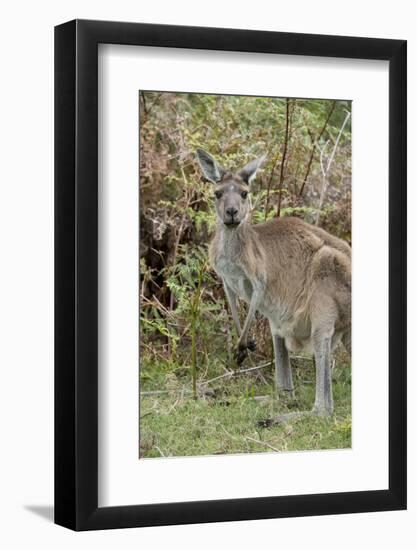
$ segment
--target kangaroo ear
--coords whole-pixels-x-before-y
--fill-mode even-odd
[[[255,177],[258,170],[266,159],[266,154],[250,162],[241,169],[237,174],[243,179],[246,184],[250,184]]]
[[[225,171],[215,160],[210,154],[201,149],[196,150],[198,160],[204,175],[207,179],[214,183],[218,183],[222,178],[225,172]]]

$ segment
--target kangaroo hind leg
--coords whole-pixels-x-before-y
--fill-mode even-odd
[[[291,392],[294,390],[290,360],[288,351],[286,347],[284,339],[275,334],[272,334],[275,359],[275,368],[276,390],[283,390]]]
[[[316,391],[314,407],[312,412],[321,416],[329,416],[333,414],[332,376],[331,359],[332,340],[334,333],[334,327],[337,314],[336,309],[331,299],[321,302],[317,312],[316,318],[313,317],[312,330],[312,334],[316,371]]]

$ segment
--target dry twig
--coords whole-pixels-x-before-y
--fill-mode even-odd
[[[276,452],[279,452],[279,450],[268,443],[260,440],[258,440],[249,436],[245,436],[245,439],[249,440],[258,444],[263,445],[267,447]]]

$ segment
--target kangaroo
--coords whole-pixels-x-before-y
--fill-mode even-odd
[[[290,413],[268,420],[266,425],[282,422],[301,414],[333,415],[333,407],[331,371],[331,353],[340,340],[351,352],[351,250],[348,244],[323,230],[294,217],[281,217],[255,225],[250,224],[251,204],[249,191],[250,185],[266,156],[253,160],[237,172],[232,172],[219,165],[213,157],[202,149],[197,149],[197,157],[204,176],[215,185],[214,193],[217,222],[215,233],[209,248],[210,263],[222,281],[239,338],[236,353],[237,364],[241,365],[250,350],[255,350],[255,343],[247,338],[256,310],[268,319],[274,346],[276,389],[293,392],[294,388],[288,351],[306,351],[314,354],[316,370],[316,394],[312,411]],[[246,320],[241,327],[237,309],[237,297],[249,304]]]

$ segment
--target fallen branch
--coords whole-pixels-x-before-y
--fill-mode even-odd
[[[265,368],[272,365],[272,361],[269,361],[259,365],[245,369],[229,371],[224,374],[218,376],[203,382],[199,382],[198,387],[208,385],[223,378],[230,378],[241,375],[246,373]],[[173,393],[173,390],[155,390],[149,391],[140,392],[140,396],[164,395],[165,394]],[[295,355],[291,358],[309,361],[313,361],[315,358],[311,357],[296,356]],[[192,390],[184,387],[180,390],[176,390],[186,393],[192,393]]]
[[[206,385],[223,378],[228,378],[249,372],[261,369],[271,365],[272,364],[270,361],[263,364],[253,367],[246,369],[229,371],[226,373],[222,375],[220,375],[207,381],[201,383],[201,385]]]
[[[266,446],[272,450],[276,452],[280,452],[280,450],[274,447],[268,443],[248,436],[245,436],[245,440],[246,439],[259,444],[262,445]]]
[[[171,393],[175,393],[171,390],[155,390],[153,391],[146,391],[140,392],[140,395],[143,396],[162,395]],[[176,390],[178,391],[191,392],[191,390],[186,388],[181,389],[183,390]]]
[[[159,452],[161,456],[165,458],[166,456],[158,446],[154,445],[154,448]]]
[[[271,399],[271,397],[270,395],[266,395],[264,396],[256,396],[252,397],[252,399],[258,402],[267,401]]]
[[[292,360],[293,359],[297,359],[309,361],[314,361],[314,357],[312,356],[308,357],[296,355],[291,355]]]

